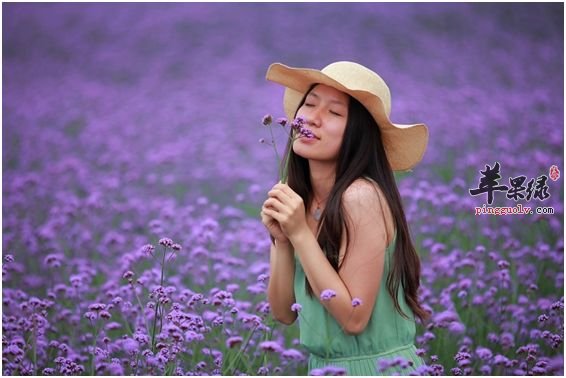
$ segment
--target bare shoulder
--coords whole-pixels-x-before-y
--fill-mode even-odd
[[[367,208],[369,205],[380,206],[380,197],[383,198],[383,194],[377,185],[363,178],[359,178],[352,182],[344,192],[342,199],[346,208],[355,208],[361,206]]]
[[[344,192],[343,197],[343,203],[345,210],[355,223],[376,222],[384,226],[388,234],[392,235],[394,231],[394,224],[392,214],[386,198],[381,188],[374,182],[363,178],[359,178],[352,183]],[[388,236],[388,241],[391,239]]]

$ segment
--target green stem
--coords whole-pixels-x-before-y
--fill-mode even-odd
[[[149,332],[150,329],[145,312],[144,306],[143,306],[135,288],[132,283],[132,288],[134,292],[134,294],[140,307],[140,309],[144,322],[145,323],[147,332]],[[125,322],[130,333],[130,334],[134,334],[133,333],[129,325],[129,322],[122,316]]]
[[[159,307],[159,299],[157,296],[156,301],[156,302],[152,332],[152,350],[154,354],[155,352],[155,341],[157,322],[157,318]],[[167,249],[164,245],[163,256],[161,266],[161,268],[160,287],[163,288],[164,276],[165,260]],[[162,325],[162,321],[161,319],[160,327],[160,331],[161,333]]]
[[[290,158],[293,140],[292,139],[289,150],[286,155],[285,158],[283,169],[283,170],[280,175],[281,181],[282,183],[286,183],[287,182],[288,174],[288,166]]]
[[[33,325],[33,329],[32,350],[32,358],[34,369],[34,375],[38,376],[37,375],[37,334],[36,319],[34,316]]]
[[[229,372],[234,364],[240,357],[240,355],[244,352],[248,345],[252,337],[258,326],[256,324],[248,336],[246,341],[244,345],[238,352],[235,357],[235,358],[230,361],[230,364],[226,370],[226,372]],[[234,370],[231,375],[235,375],[235,367],[234,366]]]
[[[95,353],[96,343],[98,335],[99,329],[95,324],[94,327],[94,334],[92,348],[92,353],[91,358],[92,356],[91,369],[91,376],[94,376],[95,374]]]
[[[275,140],[272,128],[271,126],[268,126],[271,135],[272,141],[272,145],[274,149],[276,155],[277,161],[279,168],[279,176],[280,178],[282,174],[281,169],[281,160],[277,149]]]

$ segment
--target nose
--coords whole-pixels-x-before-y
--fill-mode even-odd
[[[321,108],[319,107],[315,107],[317,108],[312,109],[308,117],[307,118],[307,124],[311,126],[318,127],[320,126],[321,122],[321,116],[320,118]]]

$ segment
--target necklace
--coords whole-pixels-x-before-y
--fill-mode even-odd
[[[313,218],[317,221],[319,221],[321,217],[322,213],[321,206],[320,208],[321,203],[325,201],[327,198],[319,202],[313,194],[313,198],[317,204],[317,206],[313,213],[312,214]]]

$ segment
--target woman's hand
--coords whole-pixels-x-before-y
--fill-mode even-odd
[[[270,234],[279,244],[284,243],[286,244],[290,242],[283,232],[278,222],[272,217],[268,215],[264,212],[263,208],[265,208],[265,202],[261,212],[261,218],[262,222]]]
[[[298,234],[309,228],[306,222],[305,207],[302,198],[296,193],[286,184],[278,183],[268,192],[269,197],[264,203],[262,210],[262,220],[264,215],[271,218],[277,222],[282,233],[287,239],[291,239]]]

